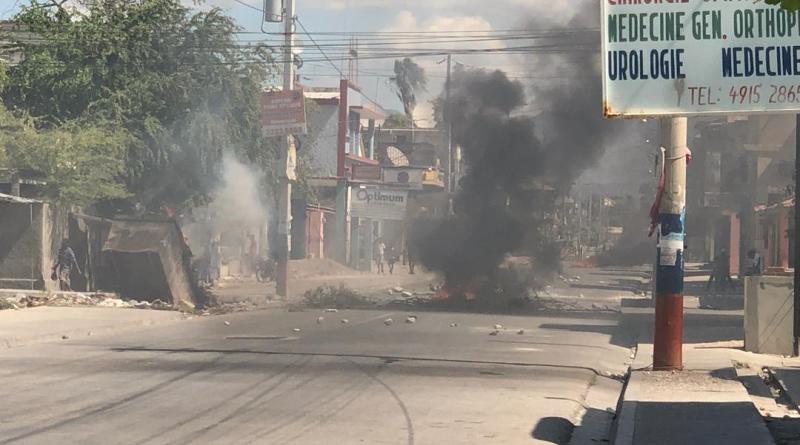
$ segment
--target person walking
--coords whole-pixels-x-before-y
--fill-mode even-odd
[[[707,284],[706,289],[707,292],[711,290],[712,284],[714,284],[717,291],[722,287],[726,290],[730,289],[732,285],[730,274],[730,265],[729,256],[726,249],[722,248],[717,254],[712,267],[712,272]]]
[[[409,268],[409,274],[415,274],[415,266],[417,254],[417,248],[413,242],[409,242],[406,247],[406,253],[405,257]]]
[[[377,268],[377,273],[382,274],[384,273],[384,266],[386,246],[382,239],[383,238],[378,238],[375,245],[374,252],[374,260],[376,264]]]
[[[68,239],[63,239],[56,261],[52,269],[51,279],[59,281],[59,289],[62,291],[72,291],[71,286],[71,273],[74,268],[79,275],[82,274],[74,252],[69,245]]]
[[[390,245],[387,250],[386,255],[386,260],[390,274],[393,274],[394,267],[398,259],[397,249],[392,245]]]
[[[754,276],[761,275],[763,266],[762,263],[762,258],[756,249],[750,249],[747,254],[749,261],[747,272],[747,275]]]

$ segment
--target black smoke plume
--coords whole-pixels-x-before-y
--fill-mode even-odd
[[[602,94],[599,51],[598,8],[582,8],[563,30],[541,40],[541,44],[564,50],[543,55],[530,56],[529,64],[537,68],[532,77],[557,77],[553,81],[528,87],[533,99],[527,104],[526,87],[500,71],[456,70],[452,80],[449,111],[455,143],[461,146],[466,167],[454,201],[454,216],[438,221],[420,221],[411,240],[418,250],[421,262],[430,269],[443,273],[448,283],[465,284],[479,276],[492,278],[508,253],[531,256],[537,269],[554,270],[560,267],[560,250],[547,230],[557,195],[566,195],[580,175],[602,157],[605,147],[630,131],[632,122],[609,122],[602,117]],[[444,106],[441,97],[436,105],[440,114]],[[542,29],[535,23],[530,23],[531,28]]]
[[[454,201],[454,216],[438,222],[420,222],[416,228],[425,232],[412,240],[419,249],[420,259],[429,269],[442,272],[449,283],[465,283],[477,276],[490,276],[508,253],[526,243],[537,242],[537,200],[543,191],[541,180],[547,168],[545,152],[535,135],[534,121],[528,116],[515,115],[525,104],[524,88],[521,83],[509,80],[503,72],[476,71],[456,71],[451,87],[450,115],[453,123],[453,139],[461,147],[466,168]]]

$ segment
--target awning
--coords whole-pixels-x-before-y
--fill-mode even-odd
[[[103,250],[111,250],[115,251],[136,253],[141,252],[159,252],[170,240],[172,233],[175,229],[171,224],[167,223],[128,222],[124,221],[113,221],[111,227],[108,237],[104,245]]]

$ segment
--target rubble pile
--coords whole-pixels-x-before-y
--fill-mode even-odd
[[[346,287],[343,284],[339,286],[325,285],[305,292],[303,302],[307,307],[318,308],[336,309],[341,308],[349,308],[372,307],[376,303],[371,299],[353,290]]]
[[[435,291],[415,292],[408,291],[401,287],[398,286],[388,289],[388,294],[392,299],[389,304],[393,306],[416,305],[430,302],[433,298]]]
[[[96,293],[62,292],[50,294],[41,293],[33,294],[19,293],[12,295],[6,295],[0,294],[0,310],[15,310],[42,306],[65,307],[83,306],[117,308],[128,308],[162,310],[171,310],[175,309],[173,305],[158,299],[152,301],[122,300],[116,294]]]

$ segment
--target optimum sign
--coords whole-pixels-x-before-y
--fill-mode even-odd
[[[351,197],[351,215],[355,217],[388,220],[402,220],[405,218],[407,199],[407,191],[372,189],[359,189],[352,190]]]

